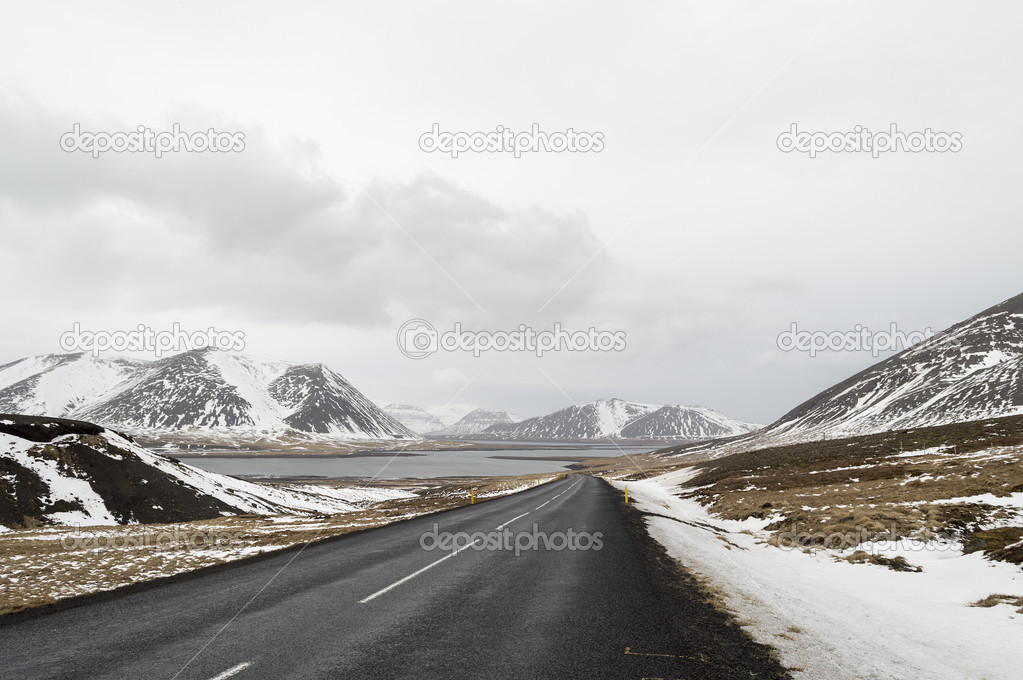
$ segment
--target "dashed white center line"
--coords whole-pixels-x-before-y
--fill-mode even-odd
[[[499,531],[502,530],[507,526],[519,519],[529,514],[529,512],[526,512],[500,525],[495,529]]]
[[[552,501],[548,501],[535,508],[535,510],[538,510],[542,508],[551,502]]]
[[[553,497],[551,500],[554,500],[558,498],[565,493],[566,493],[571,490],[581,482],[576,481],[572,486],[569,487],[569,488]]]
[[[366,603],[413,579],[417,576],[461,552],[477,544],[481,539],[475,541],[453,551],[447,555],[363,599],[357,603],[361,604]],[[244,663],[211,680],[223,680],[247,668],[250,664]],[[501,531],[507,526],[530,513],[526,512],[498,526],[496,530]],[[549,500],[535,509],[538,510],[552,501]],[[580,483],[578,481],[565,491],[567,492]],[[550,500],[556,499],[566,492],[563,492]]]
[[[464,546],[453,551],[444,557],[395,582],[371,595],[359,601],[359,604],[366,603],[404,583],[409,581],[417,576],[448,559],[452,558],[460,552],[474,546],[481,541],[477,539],[472,542]]]
[[[251,666],[251,662],[244,662],[233,667],[210,679],[212,680],[225,680],[236,675]]]

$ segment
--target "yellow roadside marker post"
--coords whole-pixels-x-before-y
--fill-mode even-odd
[[[628,490],[627,486],[624,487],[625,493],[625,502],[627,505],[628,501]]]
[[[474,488],[471,488],[470,491],[470,500],[471,504],[474,504]]]

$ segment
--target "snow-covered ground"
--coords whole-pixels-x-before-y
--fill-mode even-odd
[[[956,546],[932,544],[925,550],[920,543],[877,546],[875,552],[890,558],[899,555],[924,570],[919,573],[894,571],[874,564],[853,564],[835,559],[853,552],[787,550],[767,545],[765,527],[771,520],[728,521],[711,516],[695,500],[679,497],[677,485],[692,477],[692,469],[686,469],[644,481],[613,482],[618,489],[627,485],[630,499],[639,509],[662,517],[648,517],[649,533],[689,570],[727,595],[727,606],[758,641],[776,647],[785,666],[804,671],[794,676],[840,680],[848,678],[954,680],[1017,680],[1023,676],[1023,617],[1009,603],[987,608],[969,606],[995,593],[1023,598],[1023,571],[1019,566],[986,560],[979,551],[965,556]],[[872,546],[862,544],[858,549],[870,551]]]

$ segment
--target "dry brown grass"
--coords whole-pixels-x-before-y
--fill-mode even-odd
[[[690,494],[715,514],[726,519],[771,518],[769,543],[777,545],[795,535],[802,546],[848,548],[867,540],[946,537],[954,538],[999,560],[1023,561],[1023,507],[959,500],[989,494],[1000,499],[1023,490],[1023,418],[1006,419],[838,440],[807,443],[746,452],[697,465],[698,474],[684,485],[692,488]]]
[[[462,479],[456,481],[432,480],[416,488],[417,497],[387,501],[344,514],[303,516],[239,516],[167,525],[85,527],[78,530],[66,527],[42,527],[0,534],[0,616],[80,595],[112,590],[117,588],[374,527],[415,516],[422,516],[469,504],[471,488],[478,496],[499,493],[551,479],[551,474],[510,478]],[[171,536],[187,536],[183,544]],[[188,545],[196,537],[195,542],[205,545]]]
[[[331,517],[294,517],[284,524],[275,518],[247,516],[165,525],[70,528],[21,531],[0,535],[0,614],[11,613],[78,595],[109,590],[224,562],[387,523],[396,510],[381,509],[360,511]],[[173,536],[185,536],[181,542]]]
[[[921,572],[921,568],[910,564],[903,556],[897,556],[893,558],[888,558],[884,556],[863,551],[856,551],[843,559],[853,564],[859,564],[868,563],[887,567],[893,571],[908,572]]]
[[[970,605],[974,607],[982,607],[987,608],[996,606],[1000,604],[1007,604],[1014,607],[1018,607],[1017,612],[1023,614],[1023,597],[1019,597],[1010,595],[998,594],[992,594]]]

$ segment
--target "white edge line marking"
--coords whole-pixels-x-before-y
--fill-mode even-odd
[[[234,667],[229,669],[214,677],[210,680],[225,680],[233,676],[251,666],[251,662],[244,662]]]
[[[360,604],[366,603],[408,581],[448,559],[456,555],[460,552],[477,544],[480,539],[477,539],[466,545],[453,551],[449,554],[382,589],[363,599],[358,602]]]

